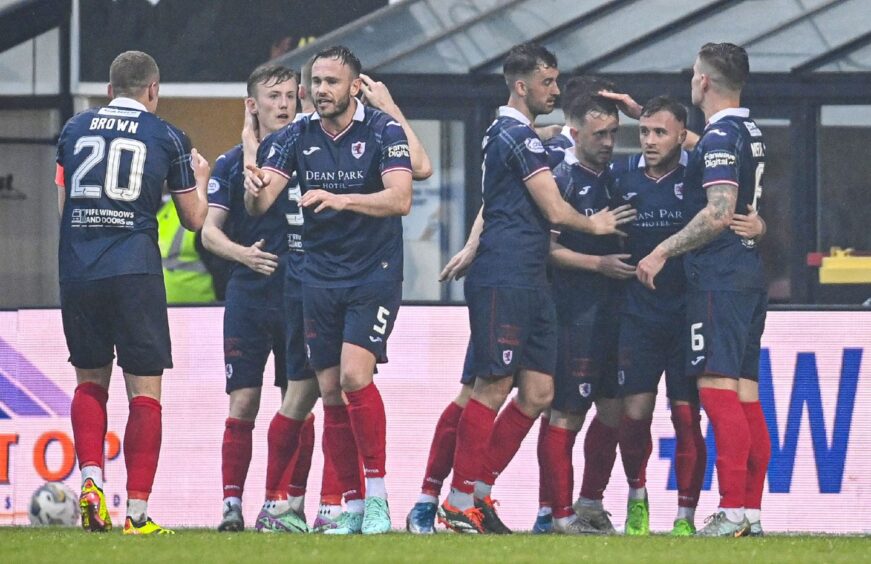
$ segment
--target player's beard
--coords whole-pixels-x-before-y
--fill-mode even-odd
[[[321,112],[318,106],[318,113],[321,118],[330,119],[342,115],[347,109],[350,103],[351,95],[349,89],[342,98],[337,98],[333,104],[334,110],[330,111]]]

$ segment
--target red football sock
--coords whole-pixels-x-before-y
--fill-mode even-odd
[[[432,441],[427,465],[421,491],[426,494],[439,497],[443,482],[450,473],[454,457],[457,427],[464,408],[451,401],[443,411],[437,424]]]
[[[233,418],[226,418],[222,447],[222,465],[223,497],[242,497],[245,483],[252,455],[252,433],[255,426],[254,421],[249,421]]]
[[[326,505],[341,505],[343,489],[328,447],[326,441],[327,434],[326,429],[326,405],[325,408],[325,415],[324,432],[322,436],[322,442],[323,464],[320,503]]]
[[[542,434],[544,438],[539,441],[540,451],[544,455],[539,460],[540,467],[546,468],[550,475],[549,483],[553,514],[557,518],[569,517],[573,513],[572,504],[572,499],[574,487],[574,470],[572,460],[573,448],[576,440],[577,432],[549,425]]]
[[[76,387],[71,404],[71,420],[74,437],[75,449],[80,468],[87,466],[94,466],[103,467],[104,455],[104,444],[107,427],[107,418],[106,405],[108,398],[108,390],[93,382],[84,382]]]
[[[697,506],[705,470],[706,456],[706,450],[704,438],[701,434],[699,408],[684,404],[672,406],[671,417],[676,435],[675,471],[678,488],[678,505],[682,507],[693,508]]]
[[[468,494],[473,493],[475,481],[481,476],[481,461],[488,444],[488,440],[493,429],[497,412],[472,398],[463,411],[458,424],[453,469],[452,488]]]
[[[147,396],[136,396],[130,401],[128,421],[126,427],[123,446],[127,473],[127,487],[128,499],[147,500],[150,495],[158,462],[162,436],[161,403],[157,400]]]
[[[748,425],[751,441],[747,469],[747,478],[745,496],[745,508],[752,509],[761,509],[761,504],[764,488],[765,479],[771,454],[771,444],[768,429],[760,402],[745,402],[741,403]]]
[[[365,477],[383,478],[386,472],[386,417],[384,405],[379,391],[373,382],[359,390],[345,393],[348,399],[348,412],[357,448],[363,463]]]
[[[583,480],[580,495],[586,499],[595,500],[601,500],[610,478],[616,457],[619,434],[618,428],[610,427],[601,422],[598,418],[594,418],[589,427],[585,437],[584,446],[584,467]]]
[[[543,415],[540,420],[540,425],[537,446],[537,458],[539,466],[539,507],[552,507],[553,504],[551,490],[551,477],[548,465],[544,462],[545,458],[545,443],[548,430],[550,426],[548,417]]]
[[[281,500],[287,498],[286,475],[286,471],[298,448],[300,440],[300,434],[304,421],[292,419],[276,412],[270,424],[267,435],[268,456],[267,462],[265,496],[266,500]]]
[[[295,497],[303,496],[306,492],[306,487],[311,467],[313,453],[315,440],[314,431],[314,414],[309,414],[303,422],[300,433],[299,444],[296,453],[287,470],[288,496]]]
[[[363,499],[363,487],[361,479],[359,457],[349,415],[345,405],[336,405],[332,406],[324,406],[324,424],[323,447],[334,468],[339,486],[339,490],[344,496],[346,501],[356,499]]]
[[[713,426],[717,451],[716,465],[720,494],[720,508],[744,508],[747,482],[747,467],[750,448],[750,430],[736,391],[710,388],[700,388],[700,400]]]
[[[504,471],[519,449],[523,440],[529,432],[535,422],[536,418],[530,417],[521,411],[515,401],[510,401],[497,418],[491,434],[483,460],[483,466],[480,479],[486,484],[493,485],[497,477]]]
[[[628,484],[632,488],[641,488],[646,486],[646,469],[649,457],[652,451],[651,425],[652,419],[636,420],[624,416],[619,429],[619,443],[622,461]]]

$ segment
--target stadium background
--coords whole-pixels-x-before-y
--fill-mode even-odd
[[[297,68],[316,49],[337,42],[353,47],[369,73],[385,81],[420,135],[434,162],[434,177],[415,185],[414,209],[405,221],[407,266],[404,294],[409,304],[401,313],[391,347],[391,363],[381,374],[389,422],[389,485],[395,522],[399,524],[418,487],[431,434],[441,408],[454,394],[468,327],[463,308],[433,306],[462,303],[462,286],[437,284],[437,269],[461,246],[480,202],[480,138],[506,94],[498,64],[511,44],[534,38],[558,53],[561,70],[605,74],[640,101],[666,91],[689,103],[689,71],[697,46],[706,41],[732,41],[748,48],[753,74],[743,100],[763,127],[770,155],[762,209],[771,229],[763,244],[774,307],[765,337],[772,364],[773,401],[766,405],[779,472],[794,464],[791,479],[770,472],[766,501],[766,529],[871,532],[871,479],[862,473],[871,445],[867,351],[871,345],[868,313],[859,305],[871,296],[869,283],[819,284],[819,258],[833,246],[871,251],[868,189],[871,177],[871,41],[865,0],[447,0],[323,2],[202,0],[0,0],[0,309],[0,390],[0,522],[20,522],[30,491],[52,476],[78,484],[77,471],[68,472],[70,425],[61,405],[74,388],[57,312],[57,224],[53,183],[54,141],[61,125],[73,112],[104,101],[107,64],[121,49],[138,48],[152,52],[163,70],[159,114],[182,127],[210,160],[238,141],[246,72],[272,57]],[[158,477],[155,504],[166,508],[168,496],[184,495],[184,513],[165,517],[167,524],[214,525],[220,496],[220,429],[225,414],[220,347],[220,307],[172,309],[171,316],[177,368],[167,376],[167,430]],[[537,467],[531,438],[500,484],[509,525],[527,528],[535,508]],[[675,495],[667,487],[670,425],[663,407],[656,414],[650,476],[654,528],[666,528]],[[266,425],[278,398],[265,392],[246,500],[246,514],[253,515],[262,489]],[[110,429],[120,438],[127,407],[117,384],[110,403]],[[625,486],[617,468],[605,503],[621,521]],[[636,123],[623,118],[618,150],[627,153],[637,148]],[[108,463],[108,488],[121,497],[125,472],[119,458]],[[309,491],[318,491],[320,458],[315,459]],[[704,495],[702,512],[714,507],[715,494]],[[698,130],[703,118],[694,112],[690,125]],[[37,372],[54,384],[33,383]],[[560,111],[540,123],[560,122]],[[794,509],[813,506],[815,516]]]

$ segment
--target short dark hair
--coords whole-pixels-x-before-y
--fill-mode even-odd
[[[159,69],[154,59],[146,53],[139,51],[127,51],[118,55],[110,65],[110,82],[115,96],[124,95],[137,96],[153,82],[159,82]]]
[[[534,42],[528,42],[516,45],[510,49],[503,63],[503,75],[508,83],[513,82],[517,77],[526,76],[534,72],[537,67],[542,64],[548,67],[557,68],[557,58],[553,53],[544,47]]]
[[[353,53],[350,49],[344,46],[338,45],[321,50],[311,58],[312,67],[316,60],[323,58],[337,59],[343,64],[351,68],[353,77],[356,78],[362,71],[362,65],[359,59]]]
[[[603,90],[616,91],[616,86],[613,81],[600,77],[592,75],[575,75],[568,79],[562,89],[562,105],[565,110],[576,97],[585,95],[592,96]]]
[[[250,98],[256,96],[256,89],[258,85],[273,86],[292,79],[299,85],[299,77],[295,71],[287,67],[279,65],[264,64],[257,67],[249,76],[247,82],[247,93]]]
[[[741,91],[749,76],[749,60],[746,50],[742,47],[729,43],[706,43],[699,51],[698,56],[703,62],[712,67],[721,75],[726,88],[733,91]]]
[[[567,121],[580,124],[584,122],[586,115],[592,113],[598,113],[610,116],[615,116],[619,115],[619,111],[616,102],[610,99],[594,94],[588,93],[584,93],[576,96],[568,101],[568,107],[564,107],[564,111]]]
[[[688,113],[686,107],[675,99],[666,95],[660,95],[649,99],[645,104],[642,110],[640,117],[648,117],[661,111],[666,111],[670,113],[675,117],[677,121],[685,125],[687,123]]]

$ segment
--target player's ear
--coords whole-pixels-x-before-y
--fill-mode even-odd
[[[525,97],[528,92],[528,87],[526,83],[523,79],[517,79],[514,83],[514,90],[516,94],[520,97]]]
[[[570,125],[569,132],[570,130],[570,135],[572,138],[576,143],[578,142],[579,132],[578,128],[571,126]]]
[[[360,90],[361,90],[362,80],[358,75],[357,77],[353,78],[351,84],[351,95],[355,97],[359,94]]]
[[[114,95],[113,88],[111,83],[110,83],[108,84],[107,85],[107,95],[109,100],[110,100],[114,99]]]
[[[297,96],[299,100],[302,100],[306,98],[307,92],[305,85],[301,84],[299,84],[297,91]]]
[[[686,129],[682,129],[680,133],[678,138],[680,145],[683,145],[686,139],[687,135],[687,131]]]
[[[257,115],[257,107],[255,99],[252,97],[247,97],[245,100],[245,104],[248,111],[253,115]]]

